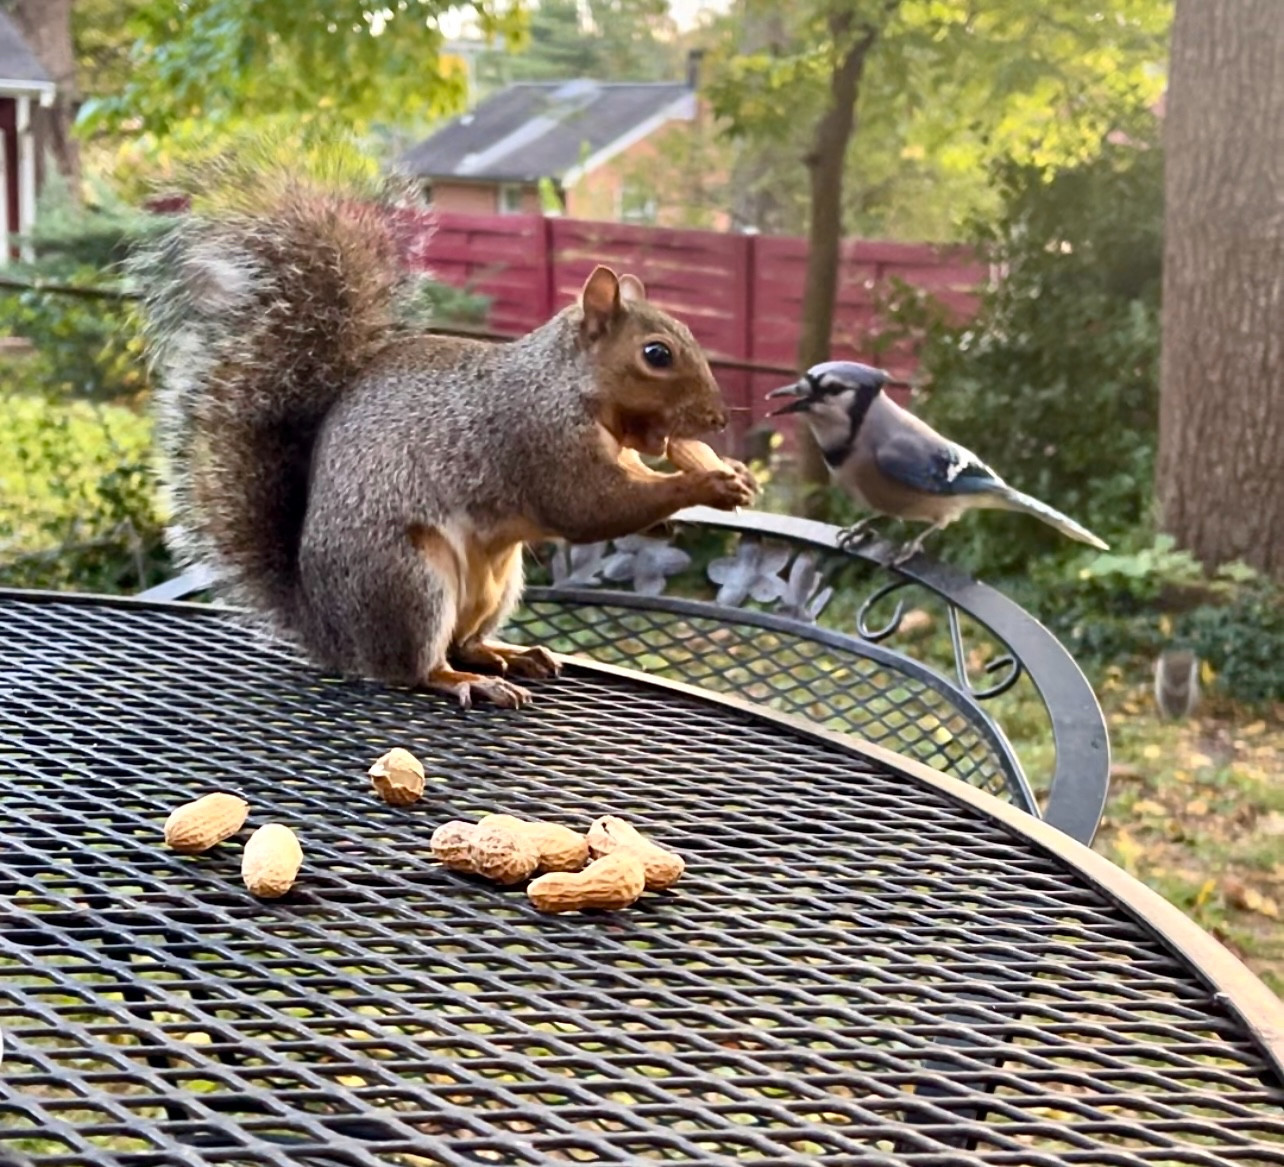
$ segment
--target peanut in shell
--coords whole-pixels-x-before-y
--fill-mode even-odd
[[[246,843],[242,857],[242,876],[247,889],[258,898],[277,898],[286,894],[294,884],[303,860],[302,849],[293,831],[283,824],[271,823],[259,827]]]
[[[238,796],[220,792],[209,794],[180,806],[171,812],[164,825],[164,835],[167,845],[175,851],[186,854],[200,853],[231,837],[241,830],[248,816],[249,804]]]
[[[645,888],[645,870],[639,854],[634,849],[623,849],[596,859],[580,872],[553,872],[535,878],[527,887],[529,900],[542,913],[557,913],[590,909],[617,910],[631,906],[639,899]]]

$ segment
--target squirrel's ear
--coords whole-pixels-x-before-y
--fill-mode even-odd
[[[581,305],[584,315],[584,330],[589,339],[595,339],[606,331],[619,309],[621,297],[621,282],[610,268],[599,265],[593,271],[584,285],[581,295]]]
[[[620,297],[622,301],[644,301],[646,297],[645,287],[639,278],[630,274],[625,274],[619,278]]]

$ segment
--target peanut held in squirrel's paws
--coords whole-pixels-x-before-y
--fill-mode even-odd
[[[673,438],[668,443],[667,458],[679,471],[716,473],[725,486],[727,498],[738,499],[733,505],[748,505],[758,493],[758,484],[748,467],[737,461],[722,458],[708,445],[698,440],[686,438]]]
[[[505,644],[496,636],[522,593],[522,543],[551,536],[585,544],[638,532],[693,504],[729,509],[751,502],[752,489],[733,467],[693,468],[666,475],[647,469],[638,454],[663,455],[669,443],[725,427],[727,414],[705,357],[685,326],[648,302],[640,280],[597,267],[575,303],[511,345],[432,336],[398,324],[414,287],[400,267],[395,190],[326,189],[274,165],[252,180],[238,164],[228,169],[229,198],[204,180],[199,204],[170,234],[135,257],[132,270],[143,290],[148,350],[156,369],[165,472],[180,553],[211,568],[220,586],[329,669],[515,708],[530,696],[513,678],[550,678],[560,667],[550,652]]]

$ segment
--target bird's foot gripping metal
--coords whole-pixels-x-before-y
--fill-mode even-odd
[[[836,539],[837,545],[841,550],[850,551],[871,537],[873,533],[869,526],[874,520],[875,516],[868,516],[841,530]]]
[[[889,567],[898,567],[906,563],[920,553],[925,539],[936,531],[940,529],[943,524],[938,523],[930,526],[921,531],[918,535],[900,547],[887,562]]]

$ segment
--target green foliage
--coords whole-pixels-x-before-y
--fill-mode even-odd
[[[477,82],[483,92],[517,81],[540,81],[590,78],[614,81],[655,81],[679,79],[683,65],[668,0],[586,0],[543,0],[530,12],[528,36],[518,52],[494,50],[478,55]]]
[[[0,428],[0,586],[119,592],[133,592],[160,581],[169,571],[150,468],[150,427],[145,417],[133,408],[79,402],[72,404],[43,395],[19,366],[0,364],[8,389],[3,401],[4,426]],[[14,381],[31,387],[25,392]]]
[[[103,401],[118,399],[142,391],[145,380],[130,327],[132,312],[126,303],[115,299],[93,300],[37,290],[9,292],[0,287],[0,334],[22,337],[36,347],[25,379],[58,396]]]
[[[138,394],[146,385],[130,302],[117,297],[116,269],[132,244],[164,226],[163,217],[146,214],[104,191],[83,202],[72,199],[64,183],[55,177],[45,185],[35,231],[28,237],[36,252],[35,262],[6,269],[11,278],[34,285],[25,289],[0,288],[0,334],[24,337],[37,351],[24,376],[44,393],[104,401]],[[67,295],[40,287],[45,282],[94,290],[97,296]]]
[[[471,327],[482,329],[487,322],[491,300],[483,294],[430,280],[423,280],[417,286],[415,299],[401,306],[403,319],[408,323],[422,328]]]
[[[151,0],[74,0],[71,11],[72,37],[76,59],[78,89],[85,94],[107,94],[119,91],[128,83],[132,67],[132,55],[136,48],[131,31],[140,12],[151,4]]]
[[[1019,0],[904,0],[890,5],[880,0],[843,1],[880,30],[861,79],[854,148],[850,150],[844,194],[845,233],[939,240],[958,238],[971,216],[994,210],[994,193],[985,180],[987,165],[999,157],[1043,167],[1083,160],[1095,154],[1108,131],[1133,128],[1161,92],[1171,0],[1125,0],[1104,17],[1096,0],[1069,0],[1052,8]],[[741,0],[717,26],[707,90],[715,111],[742,146],[746,179],[761,195],[760,229],[798,233],[807,225],[807,175],[802,159],[829,98],[829,80],[844,48],[829,35],[828,18],[839,0],[812,0],[787,8],[762,0]]]
[[[926,382],[914,405],[935,427],[991,463],[1011,484],[1059,508],[1114,544],[1150,521],[1156,436],[1162,207],[1162,156],[1153,143],[1144,147],[1110,146],[1097,157],[1047,178],[1037,166],[1008,163],[996,172],[1004,210],[997,221],[978,228],[977,239],[1003,274],[985,293],[978,317],[960,324],[947,321],[928,299],[902,288],[891,313],[900,327],[921,335],[921,374]],[[951,558],[989,575],[1022,574],[1031,558],[1051,555],[1080,562],[1086,552],[1037,520],[1008,514],[973,515],[948,530]]]
[[[1126,548],[1070,561],[1048,558],[1032,560],[1026,573],[1003,578],[1001,588],[1050,627],[1080,663],[1092,670],[1124,660],[1146,667],[1163,648],[1188,647],[1211,666],[1218,691],[1236,701],[1255,703],[1284,700],[1284,660],[1275,647],[1284,642],[1284,590],[1242,563],[1226,564],[1210,575],[1189,552],[1177,548],[1171,536],[1161,534],[1150,538],[1137,531],[1126,538]]]
[[[1214,668],[1219,689],[1231,698],[1255,704],[1284,701],[1284,654],[1279,649],[1284,643],[1284,589],[1262,576],[1256,576],[1238,586],[1223,603],[1201,605],[1182,616],[1176,623],[1176,635]]]
[[[139,6],[126,5],[122,13],[124,30],[132,42],[123,86],[100,93],[81,108],[80,123],[86,128],[150,133],[163,139],[197,125],[222,129],[268,115],[327,116],[340,111],[346,124],[368,125],[382,121],[403,124],[454,111],[464,102],[466,81],[463,63],[444,54],[439,19],[447,10],[466,7],[487,39],[502,35],[509,43],[520,44],[525,33],[525,12],[518,0],[477,0],[464,7],[441,0],[332,0],[327,4],[299,3],[294,0],[155,0]]]

